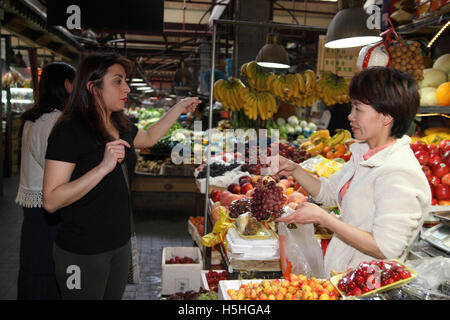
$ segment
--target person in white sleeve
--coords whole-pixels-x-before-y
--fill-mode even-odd
[[[57,286],[52,255],[53,245],[60,218],[58,214],[52,215],[45,211],[42,205],[42,188],[47,140],[54,125],[61,113],[72,90],[72,82],[75,76],[75,68],[63,62],[55,62],[47,65],[43,68],[39,84],[39,95],[37,103],[30,109],[23,114],[23,124],[21,154],[20,179],[16,203],[23,207],[23,220],[21,232],[20,259],[18,282],[18,300],[49,300],[60,299],[60,294]]]
[[[328,206],[339,206],[340,216],[330,214],[315,204],[307,202],[298,206],[292,215],[281,217],[277,221],[289,223],[294,222],[302,224],[309,223],[319,224],[331,230],[334,234],[327,248],[324,260],[325,272],[343,272],[352,267],[356,267],[360,262],[378,259],[397,259],[403,262],[407,255],[408,248],[418,235],[431,202],[431,193],[428,182],[410,147],[410,139],[406,134],[417,112],[420,100],[416,83],[408,75],[392,69],[381,67],[373,67],[362,71],[354,76],[350,84],[350,94],[352,105],[352,111],[348,117],[354,138],[361,141],[352,144],[350,148],[352,156],[342,169],[328,178],[317,178],[304,170],[298,164],[279,156],[279,174],[292,175],[306,189],[316,202]]]

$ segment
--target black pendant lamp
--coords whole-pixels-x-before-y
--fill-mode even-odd
[[[382,41],[382,38],[379,34],[379,30],[374,28],[370,29],[368,27],[369,16],[362,7],[354,7],[352,8],[342,9],[333,18],[329,25],[326,36],[325,47],[330,48],[343,48],[363,46]]]
[[[259,51],[255,60],[260,66],[270,68],[274,68],[285,69],[290,68],[289,56],[285,50],[282,46],[278,44],[278,40],[279,36],[277,33],[270,33],[267,38],[267,42]]]

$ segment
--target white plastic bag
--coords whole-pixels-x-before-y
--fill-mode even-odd
[[[298,225],[296,229],[288,229],[287,224],[279,222],[278,226],[278,230],[280,246],[280,259],[283,275],[291,273],[296,274],[302,274],[309,277],[326,278],[324,267],[323,254],[319,243],[314,234],[314,226],[311,224]]]

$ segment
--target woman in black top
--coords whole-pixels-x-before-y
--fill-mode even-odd
[[[126,81],[132,70],[132,63],[125,58],[114,54],[87,56],[80,64],[74,82],[73,92],[67,107],[49,137],[46,158],[43,188],[43,206],[50,213],[61,209],[62,221],[56,237],[54,254],[56,274],[63,299],[120,299],[126,286],[129,258],[130,220],[129,203],[130,199],[120,163],[126,164],[130,177],[136,163],[135,148],[145,148],[154,145],[167,131],[182,113],[192,112],[200,102],[197,97],[184,99],[175,105],[156,123],[146,131],[140,130],[126,118],[123,112],[130,89]]]

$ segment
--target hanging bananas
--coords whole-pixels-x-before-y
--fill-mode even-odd
[[[276,100],[274,96],[268,92],[258,92],[254,89],[246,87],[240,88],[240,97],[244,102],[243,106],[245,115],[251,120],[255,120],[259,118],[263,120],[266,120],[272,117],[277,110]]]
[[[244,103],[240,96],[240,89],[245,87],[241,80],[237,78],[231,77],[227,80],[221,79],[214,83],[213,92],[214,99],[222,103],[225,110],[237,111],[241,109]]]
[[[320,90],[320,97],[324,102],[328,106],[339,104],[346,103],[350,101],[349,92],[349,79],[342,78],[333,73],[329,71],[326,71],[322,73],[318,82]]]
[[[246,79],[250,87],[254,89],[259,92],[270,91],[272,82],[277,76],[272,72],[267,72],[260,66],[254,61],[250,61],[250,62],[243,64],[241,68],[241,78]]]

